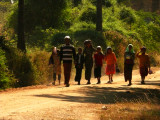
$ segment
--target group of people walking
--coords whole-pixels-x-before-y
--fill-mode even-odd
[[[66,42],[65,43],[59,50],[55,47],[53,47],[52,54],[49,61],[49,64],[53,64],[53,83],[51,84],[55,85],[56,77],[58,76],[59,83],[60,85],[61,73],[61,61],[63,61],[64,75],[64,79],[65,79],[64,83],[67,88],[71,85],[69,84],[71,72],[72,66],[72,60],[74,60],[74,62],[76,70],[75,81],[79,83],[77,84],[80,85],[82,73],[83,66],[85,65],[85,79],[87,80],[87,84],[91,84],[91,75],[93,66],[94,64],[94,75],[96,79],[97,77],[97,84],[101,84],[101,71],[103,63],[103,59],[106,63],[105,74],[108,75],[109,79],[108,83],[112,83],[113,81],[113,76],[116,72],[116,65],[117,61],[115,53],[113,52],[111,47],[107,47],[105,54],[103,54],[101,46],[97,46],[96,50],[92,45],[92,41],[90,40],[85,40],[84,43],[84,48],[83,50],[80,46],[78,49],[77,55],[75,49],[73,45],[70,44],[70,40],[71,40],[70,36],[65,36],[64,41]],[[126,82],[129,81],[129,82],[128,86],[132,85],[132,72],[134,64],[135,57],[138,57],[140,62],[140,66],[139,64],[140,70],[141,80],[141,84],[145,84],[144,79],[145,81],[145,76],[147,76],[150,71],[150,64],[149,57],[146,53],[146,48],[142,47],[140,51],[135,55],[134,49],[132,44],[129,44],[126,49],[125,53],[124,54],[124,77]]]

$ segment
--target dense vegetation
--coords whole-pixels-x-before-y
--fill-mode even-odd
[[[104,52],[107,46],[112,46],[118,58],[118,63],[121,69],[123,68],[123,54],[126,47],[128,43],[133,43],[136,51],[143,45],[147,47],[150,53],[155,53],[153,57],[151,57],[154,65],[157,65],[156,60],[156,54],[159,54],[160,50],[159,45],[160,47],[160,16],[155,13],[149,13],[141,11],[136,11],[129,7],[124,4],[127,0],[103,0],[103,32],[98,32],[94,29],[96,29],[96,0],[40,0],[25,0],[24,11],[24,17],[25,37],[27,49],[27,55],[24,54],[15,49],[17,42],[17,14],[18,9],[17,5],[17,1],[15,0],[14,4],[8,3],[11,1],[3,0],[0,4],[0,15],[4,17],[0,19],[0,28],[1,32],[6,38],[7,42],[5,45],[12,49],[10,50],[10,54],[5,50],[2,50],[1,54],[2,58],[3,73],[1,72],[0,74],[1,81],[8,81],[4,86],[8,86],[10,76],[7,77],[9,71],[13,73],[14,78],[18,79],[18,82],[16,82],[15,86],[26,86],[36,84],[41,84],[45,83],[48,79],[49,73],[53,72],[48,68],[48,59],[50,54],[46,51],[50,51],[52,46],[56,46],[58,47],[63,43],[63,39],[65,35],[70,35],[72,39],[72,42],[76,47],[83,46],[83,41],[86,39],[91,39],[94,46],[101,45]],[[6,73],[5,69],[10,68]],[[6,59],[4,53],[6,51]]]

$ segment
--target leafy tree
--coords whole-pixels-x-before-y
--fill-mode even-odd
[[[124,8],[120,11],[120,19],[126,22],[130,25],[130,30],[131,28],[131,26],[134,22],[135,24],[136,19],[135,15],[132,13],[133,12],[128,9]]]
[[[82,15],[80,17],[81,22],[82,21],[89,22],[96,23],[96,9],[93,7],[88,7],[87,9],[83,11]]]
[[[26,33],[31,33],[33,29],[34,30],[36,26],[39,26],[43,28],[41,29],[45,29],[50,27],[55,28],[64,28],[66,24],[66,19],[69,18],[69,14],[70,15],[66,9],[70,4],[70,0],[25,0],[24,7],[24,28]],[[15,8],[12,15],[10,17],[9,26],[13,27],[16,31],[17,27],[16,23],[17,19],[17,12],[18,12],[17,8]]]

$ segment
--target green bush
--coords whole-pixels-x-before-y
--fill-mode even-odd
[[[15,83],[15,87],[19,87],[32,85],[36,82],[33,81],[35,80],[34,71],[31,63],[28,56],[26,56],[26,54],[16,49],[12,48],[10,48],[9,52],[6,52],[6,57],[8,61],[7,64],[9,69],[14,75],[17,80],[17,83]]]
[[[74,39],[74,41],[77,41],[78,47],[83,46],[83,44],[84,40],[88,39],[92,40],[93,46],[95,46],[95,47],[100,45],[101,47],[102,45],[103,51],[106,47],[106,43],[107,45],[106,40],[103,33],[95,31],[96,30],[79,30],[81,31],[77,31],[73,33]]]
[[[75,24],[70,27],[69,32],[73,33],[74,32],[84,30],[95,30],[96,27],[95,24],[94,24],[90,22],[89,23],[85,22],[78,22],[80,21],[76,22]]]
[[[10,48],[10,52],[6,53],[7,58],[8,62],[7,63],[9,67],[8,67],[9,69],[13,74],[17,80],[18,81],[14,84],[15,86],[13,87],[19,87],[35,85],[44,84],[49,82],[49,80],[53,80],[49,77],[52,76],[52,71],[50,67],[48,65],[49,58],[51,54],[47,52],[43,51],[37,51],[39,50],[33,51],[29,51],[26,54],[16,49]]]
[[[135,23],[136,19],[135,15],[134,15],[133,11],[129,10],[131,9],[123,8],[120,12],[120,19],[128,23],[129,24]]]
[[[4,51],[0,48],[0,89],[4,89],[8,88],[12,86],[12,81],[13,83],[12,79],[13,81],[11,74],[9,72],[8,68],[6,64],[7,62]]]
[[[90,22],[96,23],[96,11],[95,7],[87,7],[89,8],[85,9],[80,17],[80,19],[81,21]]]

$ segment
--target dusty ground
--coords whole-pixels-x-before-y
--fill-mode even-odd
[[[113,105],[118,102],[125,101],[132,101],[135,99],[140,99],[145,102],[148,99],[156,97],[160,100],[160,69],[154,67],[155,74],[149,75],[146,79],[146,84],[141,86],[140,82],[140,78],[138,70],[133,71],[133,84],[130,88],[126,85],[129,84],[124,82],[123,74],[119,74],[114,76],[114,80],[113,84],[105,84],[108,80],[107,76],[102,76],[102,82],[99,86],[95,83],[97,82],[94,78],[91,85],[85,85],[86,81],[82,79],[82,85],[78,86],[76,83],[72,82],[71,86],[67,88],[62,85],[58,86],[36,86],[28,87],[24,88],[12,89],[5,91],[0,91],[0,120],[99,120],[100,118],[98,113],[102,111],[102,106],[104,105],[108,106]]]

